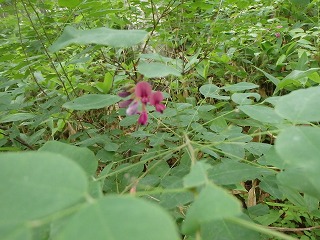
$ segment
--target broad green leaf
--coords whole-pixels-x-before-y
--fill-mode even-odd
[[[248,90],[252,89],[257,88],[260,86],[249,82],[241,82],[236,84],[230,85],[225,86],[220,88],[226,90],[224,91],[229,91],[234,92]]]
[[[235,223],[231,222],[226,219],[227,220],[217,220],[206,223],[202,225],[201,226],[201,230],[200,234],[202,240],[255,240],[260,239],[260,234],[256,231],[249,229]],[[247,215],[244,214],[239,217],[240,218],[249,222],[253,222],[252,221]]]
[[[280,123],[284,120],[271,108],[266,106],[256,105],[245,105],[237,107],[247,115],[252,118],[261,122],[268,123]]]
[[[219,93],[220,89],[220,88],[213,84],[208,84],[201,86],[199,90],[202,95],[204,95],[204,97],[210,97],[215,96]]]
[[[303,78],[307,77],[313,73],[319,71],[320,68],[313,68],[309,69],[305,71],[298,70],[294,70],[283,79],[282,81],[289,80],[299,80]]]
[[[319,160],[320,152],[319,144],[320,140],[320,128],[301,126],[299,127],[289,127],[279,134],[275,146],[276,150],[286,164],[285,167],[285,171],[278,174],[278,178],[282,185],[308,194],[317,198],[320,198],[320,188],[319,184],[320,178],[319,174],[320,168],[320,164]]]
[[[182,225],[182,232],[186,234],[191,234],[195,232],[200,228],[201,224],[204,224],[214,220],[221,220],[230,217],[236,216],[241,214],[241,204],[236,198],[231,195],[226,191],[219,187],[211,184],[206,186],[200,193],[188,210],[186,216],[185,220]]]
[[[26,224],[1,224],[0,227],[1,239],[4,240],[30,240],[35,238],[32,238],[32,231],[30,230]]]
[[[58,0],[58,5],[62,7],[74,8],[80,4],[81,2],[81,0]]]
[[[145,62],[141,62],[138,66],[138,72],[144,75],[145,77],[150,78],[166,77],[166,76],[170,75],[179,76],[177,77],[181,76],[181,73],[175,68],[171,66],[167,65],[163,63],[157,62],[153,62],[149,63]]]
[[[79,164],[88,175],[94,175],[96,171],[98,166],[98,162],[93,152],[86,148],[73,146],[68,144],[56,141],[49,141],[44,144],[39,150],[39,151],[43,151],[55,153],[58,153],[70,159]]]
[[[245,104],[251,104],[255,101],[254,100],[249,98],[252,97],[250,98],[254,97],[257,102],[260,100],[261,96],[257,93],[235,93],[231,96],[231,100],[236,103],[240,105]]]
[[[74,205],[84,198],[87,190],[87,177],[84,171],[75,163],[68,158],[57,153],[41,152],[24,152],[22,153],[6,153],[0,154],[0,191],[2,194],[0,208],[0,225],[4,224],[17,223],[42,218]]]
[[[291,127],[287,128],[280,133],[276,141],[275,146],[276,151],[283,160],[288,166],[300,166],[302,167],[309,166],[310,168],[318,166],[320,151],[319,145],[320,139],[320,129],[316,127],[301,126],[299,127]]]
[[[37,115],[30,113],[17,113],[13,114],[10,114],[5,116],[0,119],[0,123],[5,123],[9,122],[22,121],[28,120],[33,118]]]
[[[120,101],[121,99],[123,99],[116,95],[102,94],[87,94],[89,95],[84,95],[77,98],[69,102],[67,102],[62,106],[65,108],[73,110],[85,110],[98,109],[111,106],[112,105]]]
[[[312,87],[305,89],[300,89],[292,92],[286,95],[281,97],[276,103],[275,108],[276,113],[281,116],[291,121],[296,122],[320,121],[320,111],[317,111],[319,106],[320,98],[320,86],[316,87]]]
[[[211,168],[211,165],[208,164],[204,162],[198,161],[195,165],[191,166],[191,170],[189,174],[186,175],[183,179],[184,187],[187,188],[191,188],[200,186],[205,184],[208,183],[207,170]]]
[[[274,173],[273,171],[266,168],[261,167],[261,168],[250,165],[229,160],[216,165],[208,171],[208,175],[209,179],[213,181],[215,183],[221,185],[225,185],[236,184],[242,181],[250,180],[258,178],[260,178],[265,175],[275,174]]]
[[[74,215],[61,231],[56,238],[58,240],[68,240],[72,239],[83,240],[92,239],[93,235],[95,240],[104,240],[108,239],[117,240],[129,240],[133,239],[146,240],[176,240],[180,239],[175,223],[168,213],[160,207],[147,201],[129,196],[108,196],[93,203],[84,208]]]
[[[318,199],[320,199],[320,184],[319,186],[320,178],[319,172],[320,170],[320,163],[318,163],[311,166],[300,167],[294,168],[289,168],[282,172],[277,175],[277,178],[281,185],[282,185],[287,188],[295,189],[299,192],[306,193]]]
[[[89,30],[78,30],[68,25],[64,30],[62,34],[48,49],[52,52],[56,52],[63,48],[64,48],[71,44],[85,45],[92,44],[105,45],[113,47],[130,47],[139,43],[143,41],[148,33],[143,30],[121,30],[111,29],[103,27]]]

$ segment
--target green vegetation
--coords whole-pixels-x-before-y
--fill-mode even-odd
[[[147,1],[129,0],[0,0],[0,193],[0,239],[14,240],[49,239],[176,240],[180,239],[195,240],[320,239],[320,158],[320,108],[320,0],[314,0],[211,0],[151,0]]]

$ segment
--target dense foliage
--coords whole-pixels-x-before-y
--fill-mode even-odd
[[[202,240],[223,239],[320,239],[320,158],[320,109],[320,19],[319,0],[214,0],[210,1],[174,0],[56,0],[1,0],[0,57],[0,231],[1,239],[113,239],[117,240],[136,239],[189,239]]]

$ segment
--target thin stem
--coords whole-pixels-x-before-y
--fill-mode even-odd
[[[237,224],[247,228],[270,236],[276,237],[280,239],[287,240],[297,240],[297,239],[287,235],[273,230],[268,228],[268,227],[256,224],[239,218],[233,217],[234,218],[229,218],[226,220]]]

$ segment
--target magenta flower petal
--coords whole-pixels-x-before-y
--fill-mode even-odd
[[[164,109],[165,111],[166,106],[160,103],[155,106],[156,110],[157,111],[161,113],[163,113]]]
[[[138,113],[138,102],[134,101],[136,102],[134,102],[130,105],[129,106],[126,111],[126,114],[130,116],[130,115],[134,115],[134,114]]]
[[[129,100],[122,101],[118,103],[119,107],[121,108],[125,108],[129,106],[132,102],[134,100],[131,99],[127,99]]]
[[[142,125],[146,125],[148,120],[148,115],[146,111],[144,111],[140,113],[140,116],[138,120],[138,123]]]
[[[140,98],[142,103],[145,104],[147,104],[149,100],[150,96],[152,92],[152,90],[151,86],[148,82],[144,82],[144,81],[136,84],[135,91],[135,95]]]
[[[163,99],[164,98],[162,92],[158,91],[153,93],[152,93],[150,97],[150,105],[154,106],[158,112],[163,113],[163,112],[165,109],[166,108],[165,105],[161,104],[161,102]]]
[[[118,95],[120,97],[124,98],[130,95],[131,95],[131,93],[126,91],[121,91],[123,92],[119,92]]]
[[[127,99],[129,100],[122,101],[118,103],[120,109],[121,108],[125,108],[129,106],[132,102],[134,100],[131,99]]]
[[[156,106],[158,104],[162,101],[164,97],[163,96],[162,92],[158,91],[154,92],[153,92],[150,97],[150,105]]]

